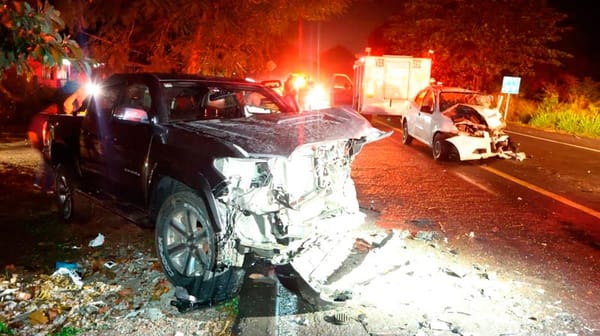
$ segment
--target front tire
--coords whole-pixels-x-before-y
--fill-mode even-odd
[[[173,194],[165,200],[158,214],[156,225],[156,242],[160,260],[167,276],[174,284],[187,288],[193,282],[204,277],[203,276],[214,269],[216,256],[215,239],[214,233],[206,212],[204,202],[192,192],[186,191]]]
[[[205,203],[198,195],[191,191],[182,191],[167,197],[160,209],[157,217],[155,235],[157,251],[163,269],[168,279],[177,287],[183,287],[201,303],[211,304],[223,301],[230,298],[239,292],[244,274],[243,269],[233,267],[218,269],[216,265],[217,255],[217,248],[215,234],[207,212]]]
[[[448,160],[448,145],[446,141],[444,136],[440,134],[436,134],[434,138],[432,146],[432,150],[433,158],[438,161]]]
[[[451,161],[460,161],[460,154],[457,148],[452,144],[448,144],[448,160]]]
[[[406,120],[405,119],[402,123],[402,129],[403,127],[402,134],[402,140],[403,144],[408,145],[410,145],[413,139],[413,138],[408,132],[408,125]]]
[[[56,169],[55,178],[55,193],[61,218],[66,221],[71,221],[74,216],[75,205],[74,198],[74,183],[72,170],[63,164],[59,164]]]

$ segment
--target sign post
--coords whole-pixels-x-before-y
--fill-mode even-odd
[[[517,94],[519,93],[519,89],[521,78],[519,77],[504,76],[503,79],[502,88],[501,92],[507,94],[507,100],[505,108],[504,117],[505,122],[507,119],[508,110],[510,99],[510,95],[513,94]]]

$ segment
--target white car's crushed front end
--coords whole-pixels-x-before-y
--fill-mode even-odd
[[[522,160],[526,157],[523,152],[518,152],[518,148],[504,131],[506,125],[503,121],[500,113],[498,109],[474,105],[457,104],[443,112],[443,116],[451,122],[451,129],[450,133],[455,135],[446,138],[446,141],[452,144],[458,153],[460,160],[471,160],[484,159],[492,157],[511,158]]]

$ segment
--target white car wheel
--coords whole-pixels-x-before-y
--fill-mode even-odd
[[[403,144],[408,145],[412,143],[413,138],[408,132],[408,125],[406,120],[404,120],[402,124],[403,128],[402,133],[402,140]]]
[[[434,138],[432,147],[433,157],[434,159],[439,161],[446,160],[448,157],[448,145],[445,140],[443,136],[439,134],[437,134]]]

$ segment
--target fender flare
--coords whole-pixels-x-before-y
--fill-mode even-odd
[[[202,174],[197,174],[194,178],[194,182],[183,181],[166,174],[161,174],[156,171],[152,171],[152,181],[150,182],[149,191],[148,213],[151,221],[154,222],[163,203],[169,195],[186,189],[191,190],[198,194],[205,202],[209,216],[215,232],[221,232],[224,226],[218,214],[215,197],[212,193],[207,179]]]

